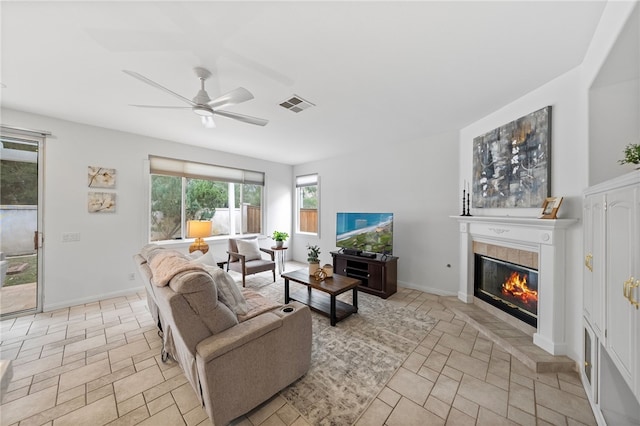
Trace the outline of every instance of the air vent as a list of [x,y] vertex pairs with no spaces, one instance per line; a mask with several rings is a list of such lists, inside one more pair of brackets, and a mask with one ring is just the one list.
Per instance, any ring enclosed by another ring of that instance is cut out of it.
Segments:
[[297,113],[316,105],[310,102],[309,102],[294,94],[292,97],[279,104],[280,106],[296,113]]

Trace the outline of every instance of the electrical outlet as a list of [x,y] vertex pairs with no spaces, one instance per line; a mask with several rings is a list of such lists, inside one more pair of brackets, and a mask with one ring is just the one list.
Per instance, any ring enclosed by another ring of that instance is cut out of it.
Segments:
[[130,280],[135,280],[135,273],[129,273],[128,278]]
[[62,242],[76,242],[80,241],[80,232],[67,232],[62,234]]

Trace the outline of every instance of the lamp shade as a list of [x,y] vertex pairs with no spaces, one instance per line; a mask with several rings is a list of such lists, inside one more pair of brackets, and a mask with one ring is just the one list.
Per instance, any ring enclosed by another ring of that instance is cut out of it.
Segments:
[[191,220],[187,222],[187,238],[202,238],[211,236],[212,232],[212,221],[207,221]]

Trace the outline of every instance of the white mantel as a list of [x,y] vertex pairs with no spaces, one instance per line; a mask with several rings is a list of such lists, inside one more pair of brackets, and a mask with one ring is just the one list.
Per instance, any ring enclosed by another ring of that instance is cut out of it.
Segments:
[[466,303],[474,303],[474,266],[473,241],[481,242],[534,252],[538,254],[539,269],[538,274],[538,310],[537,331],[533,337],[533,343],[553,355],[566,355],[564,304],[565,300],[564,282],[565,278],[565,230],[577,222],[577,219],[557,219],[553,220],[521,217],[453,216],[460,224],[460,277],[458,298]]

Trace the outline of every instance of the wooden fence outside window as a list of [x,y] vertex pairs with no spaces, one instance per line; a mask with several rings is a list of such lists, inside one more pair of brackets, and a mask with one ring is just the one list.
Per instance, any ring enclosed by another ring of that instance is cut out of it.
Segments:
[[318,209],[300,209],[299,226],[299,232],[316,233],[317,235],[318,229]]

